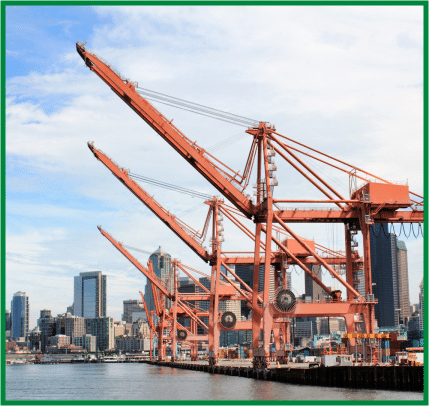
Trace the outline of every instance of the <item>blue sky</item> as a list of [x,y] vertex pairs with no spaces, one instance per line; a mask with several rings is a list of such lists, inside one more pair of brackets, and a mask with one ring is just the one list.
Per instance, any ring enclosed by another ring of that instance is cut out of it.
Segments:
[[[7,309],[14,291],[23,290],[30,296],[31,327],[35,326],[40,309],[48,308],[58,315],[73,303],[73,277],[80,272],[98,270],[108,275],[108,315],[120,320],[123,299],[138,298],[138,291],[144,287],[145,278],[102,237],[96,227],[99,223],[120,242],[151,251],[161,246],[174,257],[195,268],[209,273],[209,268],[140,203],[92,156],[85,143],[92,141],[119,164],[138,174],[214,195],[219,194],[85,67],[75,48],[76,41],[87,41],[87,47],[106,59],[120,72],[146,88],[244,116],[274,123],[279,132],[390,180],[407,181],[412,191],[423,193],[423,161],[422,157],[423,109],[422,94],[423,20],[421,7],[126,7],[42,7],[20,6],[6,8],[7,140],[6,250],[7,254]],[[166,117],[173,118],[180,130],[206,148],[243,131],[239,128],[161,105],[155,105]],[[207,210],[202,201],[148,185],[142,185],[162,204],[197,229],[201,229]],[[317,199],[322,196],[277,158],[279,185],[274,196]],[[296,225],[293,229],[300,234],[335,249],[343,249],[344,232],[341,225]],[[417,303],[418,286],[423,275],[422,258],[422,239],[405,239],[409,252],[410,300]],[[216,156],[237,170],[244,167],[251,139],[245,138],[216,152]],[[224,250],[251,249],[251,244],[226,222]],[[344,194],[348,194],[348,177],[315,165]],[[293,286],[302,294],[302,271],[293,275]],[[148,256],[135,254],[144,264]],[[326,275],[325,284],[334,283]]]

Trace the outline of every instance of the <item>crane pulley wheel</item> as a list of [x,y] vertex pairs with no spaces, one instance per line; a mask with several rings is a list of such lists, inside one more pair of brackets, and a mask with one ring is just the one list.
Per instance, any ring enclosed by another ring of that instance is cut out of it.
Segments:
[[232,328],[236,325],[237,319],[236,315],[232,312],[231,311],[227,311],[223,313],[221,319],[221,325],[225,328]]
[[177,338],[181,341],[186,340],[187,336],[187,332],[184,330],[178,330],[177,333]]
[[281,289],[277,294],[275,300],[275,305],[279,310],[284,311],[289,311],[295,306],[296,302],[296,298],[293,292],[287,289]]

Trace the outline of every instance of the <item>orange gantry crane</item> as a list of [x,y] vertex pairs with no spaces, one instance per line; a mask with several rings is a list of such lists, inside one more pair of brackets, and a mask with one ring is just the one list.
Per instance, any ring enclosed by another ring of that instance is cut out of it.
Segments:
[[[148,268],[144,267],[141,263],[124,248],[122,243],[118,242],[108,233],[98,225],[99,232],[107,239],[151,282],[155,307],[155,313],[159,320],[158,325],[154,326],[153,315],[149,313],[146,303],[143,297],[143,302],[151,331],[155,332],[158,339],[158,356],[161,361],[165,355],[165,350],[164,335],[164,331],[167,326],[171,327],[170,335],[167,339],[172,341],[172,348],[175,348],[177,325],[186,333],[186,340],[193,343],[200,341],[208,341],[208,335],[197,335],[196,324],[200,325],[206,332],[209,328],[201,321],[201,317],[205,317],[209,316],[208,312],[203,311],[199,312],[195,309],[190,308],[187,302],[192,301],[209,300],[209,294],[199,294],[179,293],[177,285],[177,268],[183,268],[178,260],[172,261],[174,287],[171,293],[165,283],[154,273],[151,261],[148,262]],[[178,317],[189,317],[193,322],[191,331],[176,322]],[[228,286],[221,286],[219,296],[225,298],[231,299],[233,292]],[[162,303],[165,303],[164,298],[170,299],[173,304],[171,311],[168,311]],[[152,333],[151,335],[151,351],[152,349]],[[174,361],[174,353],[172,350],[172,356]]]
[[[216,267],[216,260],[212,256],[202,245],[208,230],[208,226],[215,206],[218,206],[219,211],[227,217],[254,241],[255,237],[252,232],[235,217],[224,203],[215,198],[206,202],[210,207],[202,233],[198,232],[170,213],[164,208],[138,184],[131,178],[127,170],[121,168],[100,150],[95,148],[92,142],[87,144],[96,158],[102,162],[124,185],[196,253],[205,261],[209,261],[212,266]],[[282,246],[284,251],[282,256],[280,252],[272,253],[271,263],[279,265],[279,278],[275,277],[275,287],[277,291],[281,285],[283,290],[287,290],[285,273],[286,269],[284,263],[297,264],[332,297],[332,292],[305,265],[314,264],[318,262],[304,250],[296,244],[295,240],[290,238],[283,242],[272,236],[273,241]],[[254,256],[250,257],[221,257],[221,264],[246,288],[244,292],[229,280],[223,272],[212,272],[212,274],[219,274],[233,286],[243,298],[247,296],[247,301],[251,306],[253,291],[226,265],[231,263],[254,264]],[[283,353],[285,345],[281,346],[279,339],[281,330],[284,338],[285,344],[289,344],[289,336],[288,321],[283,322],[280,328],[278,320],[273,326],[276,348]],[[345,264],[345,257],[318,245],[319,249],[332,253],[323,259],[326,263],[338,265]],[[308,317],[311,315],[300,312],[299,305],[291,315],[293,317]],[[221,322],[221,327],[238,330],[247,328],[240,323],[224,327]],[[362,263],[360,257],[354,253],[353,260],[353,265],[358,268]],[[213,227],[214,233],[212,241],[222,238],[222,232],[216,233],[216,226],[214,222]],[[217,334],[209,329],[209,336],[214,338],[210,341],[214,346],[218,339]],[[342,315],[339,309],[333,314],[325,314],[333,316]],[[349,332],[354,332],[353,326],[349,325]],[[316,244],[312,241],[307,241],[314,248]],[[217,300],[213,291],[213,298],[212,303]],[[264,249],[264,245],[261,241],[261,249]],[[263,301],[259,295],[259,302]],[[251,329],[250,324],[246,327]]]
[[[278,133],[272,124],[228,116],[232,121],[237,120],[248,125],[247,133],[254,137],[243,176],[228,167],[184,135],[143,97],[136,83],[122,77],[95,54],[86,50],[85,43],[76,43],[77,51],[90,69],[94,72],[130,107],[241,212],[244,216],[253,220],[255,224],[254,279],[252,305],[253,343],[254,365],[258,368],[269,366],[269,350],[271,330],[275,319],[288,316],[300,304],[289,306],[290,297],[283,291],[278,292],[275,303],[271,303],[269,297],[269,286],[272,251],[271,246],[273,227],[276,223],[294,238],[299,245],[329,271],[331,275],[340,281],[347,290],[347,301],[343,301],[338,291],[331,292],[333,303],[308,304],[307,314],[324,315],[341,308],[344,312],[347,325],[353,325],[353,313],[362,313],[366,332],[372,334],[374,329],[374,299],[372,292],[370,249],[370,227],[374,222],[387,223],[423,223],[423,196],[410,192],[408,186],[394,184]],[[287,223],[329,222],[343,223],[345,232],[346,280],[342,279],[336,272],[306,241],[295,234]],[[323,200],[273,199],[273,190],[278,184],[275,174],[276,168],[274,157],[278,154],[327,197]],[[350,181],[349,197],[345,198],[299,157],[303,155],[347,173]],[[358,231],[362,232],[365,276],[365,296],[360,295],[353,285],[355,274],[353,266],[353,237]],[[278,207],[280,203],[327,203],[336,205],[337,209],[320,210],[299,208],[294,209]],[[254,166],[256,166],[256,179],[255,204],[245,192]],[[259,264],[264,264],[264,287],[261,308],[258,302]],[[265,233],[265,255],[262,263],[260,252],[261,233]],[[220,267],[220,247],[215,247],[212,257]],[[216,362],[217,354],[211,350],[210,355],[211,362]],[[262,341],[259,336],[261,319],[263,327]],[[289,255],[287,246],[276,244]],[[365,184],[358,188],[357,179],[363,180]]]

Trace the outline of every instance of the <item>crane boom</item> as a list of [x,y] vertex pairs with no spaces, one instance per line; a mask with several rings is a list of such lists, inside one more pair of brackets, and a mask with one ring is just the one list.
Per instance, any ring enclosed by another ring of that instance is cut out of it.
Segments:
[[147,317],[148,322],[150,329],[154,329],[155,328],[154,326],[148,310],[146,302],[143,295],[142,291],[139,291],[139,292],[141,296],[144,307]]
[[76,43],[77,51],[84,61],[87,66],[93,71],[133,110],[155,131],[168,143],[221,193],[249,218],[253,216],[255,209],[250,199],[241,191],[237,187],[240,183],[235,179],[238,174],[225,166],[226,170],[223,169],[208,158],[208,153],[194,142],[192,142],[182,133],[168,120],[135,90],[136,84],[128,80],[123,78],[98,57],[94,54],[87,51],[84,46],[84,43]]
[[96,149],[91,143],[88,143],[88,147],[93,153],[95,157],[99,160],[143,203],[160,219],[171,229],[198,255],[207,263],[210,259],[210,254],[196,241],[195,237],[197,233],[192,230],[188,227],[176,217],[170,213],[165,209],[151,196],[134,181],[129,177],[127,171],[122,168],[119,168],[111,159],[100,150]]
[[148,278],[167,298],[172,299],[172,295],[165,286],[159,282],[157,278],[154,278],[151,272],[146,268],[122,246],[122,244],[118,242],[98,225],[98,228],[102,235],[106,237],[128,260]]

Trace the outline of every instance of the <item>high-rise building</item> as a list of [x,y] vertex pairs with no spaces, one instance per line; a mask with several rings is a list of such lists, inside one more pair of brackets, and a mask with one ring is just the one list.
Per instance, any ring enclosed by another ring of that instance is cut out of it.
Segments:
[[357,272],[354,273],[353,277],[353,285],[354,289],[358,291],[364,298],[366,293],[365,286],[365,273],[364,268],[360,268]]
[[86,330],[85,327],[85,319],[82,317],[67,315],[65,318],[65,335],[69,336],[71,338],[70,342],[73,342],[73,338],[76,337],[80,337],[84,335]]
[[11,312],[10,310],[6,310],[5,313],[5,329],[6,331],[10,331],[11,329]]
[[26,340],[29,333],[29,300],[27,295],[23,292],[18,292],[13,295],[11,303],[11,338],[15,340],[21,337]]
[[379,300],[375,307],[375,315],[379,327],[391,327],[401,324],[405,324],[406,318],[410,317],[410,310],[408,280],[407,250],[404,242],[398,240],[397,236],[393,233],[389,233],[387,224],[377,223],[371,226],[370,237],[371,271],[374,297]]
[[[192,279],[188,278],[180,278],[179,282],[178,291],[180,293],[191,293],[196,294],[194,293],[199,293],[201,288],[197,285],[195,283]],[[189,303],[191,307],[192,306],[199,307],[199,302],[194,302],[196,301],[189,302],[185,301],[185,303]]]
[[96,337],[97,351],[103,351],[110,350],[114,348],[114,332],[113,317],[99,317],[97,318],[91,318],[85,319],[86,329],[86,333]]
[[135,312],[140,312],[144,311],[143,302],[141,299],[129,299],[123,301],[123,320],[127,323],[132,323],[132,313]]
[[106,276],[99,271],[94,272],[84,272],[74,278],[74,315],[85,318],[106,317]]
[[[305,276],[305,297],[311,297],[312,301],[322,300],[325,296],[324,295],[324,291],[320,285],[318,284],[306,273]],[[322,273],[321,265],[308,265],[307,267],[312,273],[314,275],[321,281]]]
[[[171,261],[171,256],[163,250],[160,246],[149,258],[152,262],[152,266],[155,274],[163,281],[167,284],[167,287],[170,292],[173,292],[174,286],[174,280],[172,272]],[[144,297],[149,311],[154,311],[155,307],[152,290],[151,282],[147,280]],[[166,298],[165,299],[165,308],[168,309],[171,307],[171,300]]]
[[424,287],[423,278],[419,286],[420,290],[419,295],[419,329],[423,331],[424,325]]
[[39,326],[37,326],[32,330],[31,330],[29,334],[28,345],[28,349],[31,351],[39,351],[40,349],[41,332]]
[[[223,313],[228,311],[234,313],[237,319],[237,321],[241,321],[241,301],[235,300],[220,300],[219,303],[218,308],[219,312]],[[240,283],[236,281],[233,281],[236,285],[238,288],[240,285]]]
[[40,348],[43,353],[49,345],[49,338],[56,335],[56,322],[55,318],[51,314],[51,310],[45,309],[40,311],[40,317],[37,322],[40,330]]

